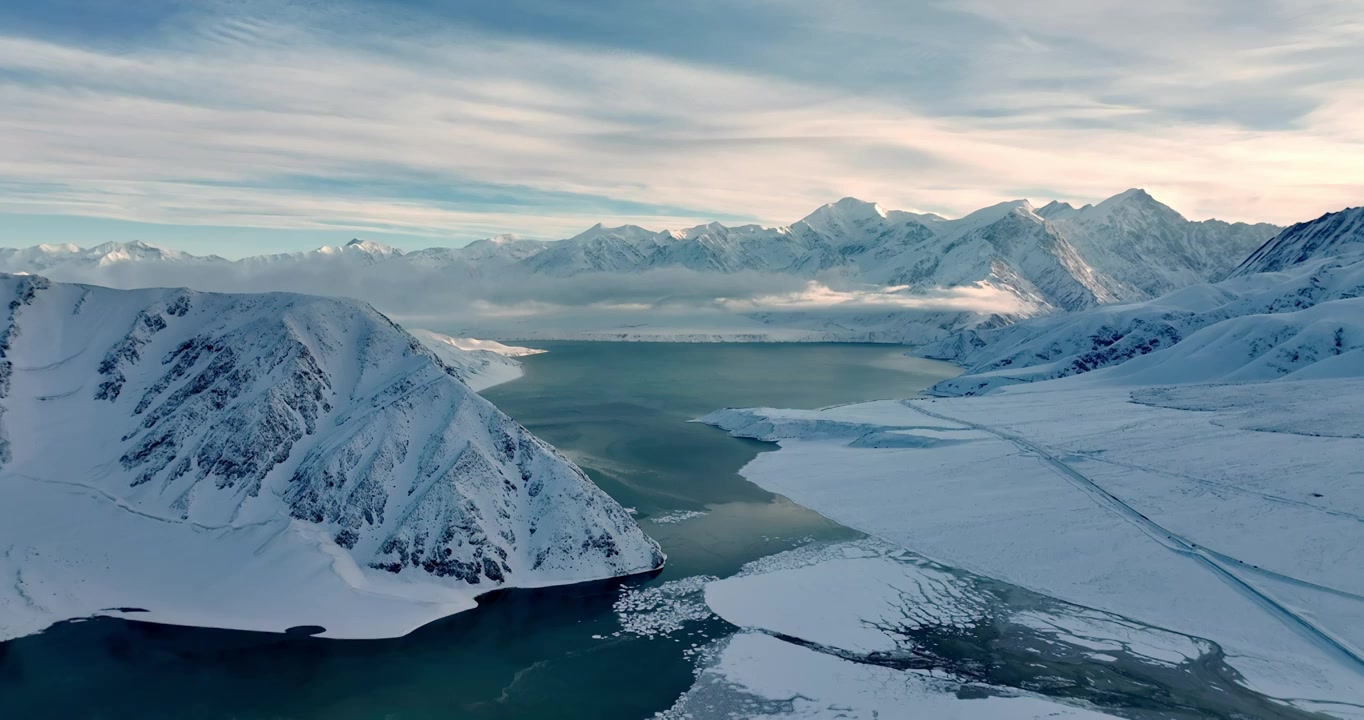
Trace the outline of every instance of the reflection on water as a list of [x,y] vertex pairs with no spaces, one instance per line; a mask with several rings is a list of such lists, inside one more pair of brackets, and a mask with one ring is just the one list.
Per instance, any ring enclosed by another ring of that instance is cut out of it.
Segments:
[[[957,371],[944,364],[904,357],[901,349],[887,346],[532,343],[552,352],[527,358],[527,377],[485,393],[502,409],[578,461],[595,481],[626,506],[635,508],[643,526],[669,552],[669,565],[657,576],[544,590],[500,592],[481,597],[479,609],[431,624],[402,639],[347,641],[153,625],[105,618],[60,625],[40,635],[0,644],[0,718],[489,718],[544,717],[642,718],[669,706],[693,681],[690,645],[733,630],[717,618],[688,624],[685,638],[624,634],[614,608],[623,586],[647,588],[694,575],[728,576],[749,561],[810,541],[851,539],[859,535],[746,482],[736,472],[767,446],[686,421],[723,406],[815,407],[907,395]],[[687,510],[707,513],[676,523],[653,523],[650,518]]]

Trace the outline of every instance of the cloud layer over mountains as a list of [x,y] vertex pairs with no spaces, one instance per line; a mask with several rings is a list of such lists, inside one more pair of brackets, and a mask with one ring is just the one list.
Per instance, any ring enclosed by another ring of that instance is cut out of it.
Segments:
[[356,240],[341,247],[228,260],[215,256],[197,256],[138,243],[94,247],[50,246],[0,251],[0,270],[40,273],[61,280],[126,288],[174,285],[229,292],[284,290],[360,298],[403,321],[464,334],[509,337],[572,337],[587,332],[646,327],[648,333],[665,333],[668,325],[697,330],[721,326],[749,337],[774,324],[800,330],[786,339],[857,339],[916,343],[982,323],[990,326],[1058,309],[1073,310],[1119,300],[1142,300],[1191,283],[1221,278],[1279,229],[1273,226],[1189,221],[1142,190],[1132,189],[1092,206],[1052,203],[1039,209],[1022,200],[994,205],[958,218],[891,210],[851,197],[823,206],[789,226],[769,228],[711,223],[673,232],[597,225],[562,242],[540,242],[499,235],[458,249],[441,248],[404,252],[376,242]]

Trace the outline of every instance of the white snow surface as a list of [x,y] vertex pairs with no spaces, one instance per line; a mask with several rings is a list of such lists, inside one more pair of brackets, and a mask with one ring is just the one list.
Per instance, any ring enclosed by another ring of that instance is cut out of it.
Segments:
[[856,720],[911,717],[938,720],[1090,720],[1112,716],[1027,695],[986,697],[962,700],[952,695],[958,684],[923,673],[903,672],[888,668],[852,662],[755,632],[741,632],[713,647],[710,664],[701,672],[697,682],[663,717],[671,720],[833,718]]
[[1357,410],[1364,380],[1297,380],[1255,385],[1186,385],[1174,388],[1130,388],[1075,382],[1079,379],[1012,387],[982,397],[887,401],[808,411],[762,409],[718,411],[702,419],[738,435],[781,443],[781,451],[761,454],[742,471],[746,478],[849,526],[956,567],[1009,582],[1070,602],[1218,643],[1250,686],[1270,696],[1349,718],[1364,715],[1364,488],[1359,468],[1364,446]]
[[452,368],[463,382],[476,392],[523,377],[524,372],[521,363],[514,358],[544,353],[544,350],[506,345],[496,341],[452,337],[424,329],[412,329],[408,331],[448,367]]
[[[816,411],[724,410],[702,419],[736,434],[780,442],[782,451],[759,456],[744,470],[746,477],[834,519],[951,564],[1069,601],[1217,642],[1253,688],[1312,710],[1364,718],[1364,415],[1364,224],[1354,208],[1286,229],[1222,282],[1185,287],[1155,299],[1027,320],[1006,328],[962,334],[921,350],[928,355],[957,359],[968,371],[932,388],[944,398],[861,404]],[[1072,208],[1050,206],[1041,212],[1069,220],[1080,215]]]
[[973,595],[972,589],[940,568],[908,558],[898,547],[875,541],[859,541],[826,548],[792,550],[751,564],[736,576],[706,584],[705,603],[721,617],[740,628],[757,629],[863,655],[897,650],[905,640],[881,628],[895,626],[914,627],[926,624],[961,627],[983,619],[988,609],[985,599]]
[[[1013,610],[1002,606],[1000,598],[974,580],[879,539],[866,539],[829,545],[809,545],[751,562],[735,576],[705,584],[705,603],[724,619],[743,629],[728,646],[720,645],[704,665],[696,687],[681,700],[670,716],[699,718],[736,716],[825,717],[871,717],[874,710],[888,717],[901,717],[912,708],[915,717],[1100,717],[1096,712],[996,686],[994,699],[964,699],[957,695],[967,681],[940,670],[895,670],[884,666],[884,658],[912,656],[916,642],[905,630],[923,628],[932,633],[969,631],[975,624],[1010,624],[1035,629],[1039,643],[1059,642],[1102,660],[1105,652],[1126,654],[1168,667],[1199,658],[1211,650],[1210,644],[1082,608],[1064,607]],[[796,672],[788,693],[750,682],[771,672],[775,676]],[[806,676],[809,665],[822,666],[822,678]],[[734,649],[762,645],[762,657]]]
[[466,387],[452,369],[407,333],[365,304],[289,294],[227,295],[168,289],[129,291],[55,283],[38,276],[0,276],[8,310],[0,332],[0,639],[32,633],[61,620],[138,607],[135,617],[152,621],[279,632],[298,625],[322,626],[329,637],[389,637],[474,605],[476,595],[500,587],[530,587],[598,579],[654,569],[664,558],[626,511],[593,485],[577,467]]

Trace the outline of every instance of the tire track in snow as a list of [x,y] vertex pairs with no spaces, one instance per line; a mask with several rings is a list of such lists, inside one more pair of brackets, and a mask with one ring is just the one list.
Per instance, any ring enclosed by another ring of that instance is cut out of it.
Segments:
[[1160,525],[1041,447],[1021,437],[990,427],[927,410],[911,401],[903,401],[906,407],[938,420],[954,423],[992,435],[1036,456],[1100,505],[1127,521],[1167,549],[1194,560],[1267,611],[1325,650],[1339,657],[1358,673],[1364,674],[1364,657],[1348,643],[1279,602],[1223,565],[1218,556],[1230,558],[1239,563],[1243,561],[1205,549]]
[[1117,461],[1110,458],[1105,458],[1086,452],[1077,452],[1075,454],[1089,461],[1182,479],[1210,487],[1259,497],[1269,501],[1288,505],[1318,513],[1340,517],[1364,523],[1364,516],[1346,511],[1322,507],[1311,503],[1226,483],[1209,480],[1181,473],[1136,464]]

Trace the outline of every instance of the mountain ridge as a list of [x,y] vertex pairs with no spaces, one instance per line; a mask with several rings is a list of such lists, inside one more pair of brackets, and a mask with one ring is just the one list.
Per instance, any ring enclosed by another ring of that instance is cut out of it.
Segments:
[[[955,361],[967,368],[965,375],[940,384],[934,389],[945,394],[983,394],[1008,385],[1079,376],[1096,371],[1108,379],[1123,378],[1123,382],[1187,382],[1198,373],[1197,380],[1235,382],[1358,374],[1358,363],[1364,345],[1364,208],[1351,208],[1287,228],[1256,251],[1227,278],[1218,282],[1191,285],[1152,299],[1027,320],[1009,326],[956,334],[920,349],[927,356]],[[1169,367],[1179,368],[1183,375],[1169,372]]]
[[[50,497],[43,492],[79,490],[97,501],[91,512],[135,536],[147,522],[193,546],[206,527],[214,532],[211,553],[240,553],[239,566],[214,568],[225,576],[254,569],[252,528],[272,526],[281,566],[310,565],[325,583],[389,598],[411,622],[426,622],[440,603],[466,605],[485,590],[601,579],[658,568],[664,556],[627,513],[559,452],[535,437],[459,381],[470,370],[446,364],[410,334],[364,303],[288,293],[226,294],[177,289],[122,290],[52,282],[40,276],[0,275],[0,293],[9,299],[0,348],[0,505],[27,507]],[[196,586],[179,584],[178,572],[193,577],[202,570],[170,562],[149,587],[122,584],[125,572],[71,591],[69,583],[41,583],[54,564],[24,555],[0,560],[20,563],[28,602],[0,590],[0,633],[120,606],[149,608],[153,618],[171,622],[208,603]],[[31,528],[20,519],[0,522],[0,546],[40,547],[59,533],[67,566],[94,563],[110,552],[112,565],[146,567],[156,553],[101,534],[99,522],[84,528],[60,522]],[[198,624],[285,631],[269,601],[273,586],[258,599],[237,597],[243,607]],[[338,606],[337,615],[313,623],[345,636],[371,636],[371,622],[344,610],[370,601],[343,595],[312,600]],[[283,575],[269,581],[302,596],[314,592]],[[308,614],[307,604],[290,610],[291,617]]]
[[[890,209],[852,197],[822,206],[789,226],[703,224],[681,230],[654,231],[635,225],[608,227],[601,222],[568,239],[550,242],[500,237],[477,241],[464,247],[405,251],[362,239],[306,252],[254,256],[234,261],[138,246],[84,250],[0,249],[0,270],[43,273],[56,279],[131,287],[206,283],[216,289],[238,290],[234,280],[252,288],[384,294],[374,287],[410,287],[418,273],[432,284],[479,280],[495,282],[499,298],[537,279],[556,281],[602,276],[624,278],[662,271],[720,275],[751,273],[788,278],[855,293],[871,289],[900,297],[891,322],[879,308],[869,314],[849,314],[839,307],[837,322],[805,313],[755,311],[750,317],[768,325],[790,322],[833,337],[871,337],[890,342],[931,341],[951,332],[1050,313],[1152,298],[1182,286],[1220,279],[1279,230],[1273,226],[1189,221],[1142,190],[1133,188],[1095,205],[1078,208],[1054,202],[1037,209],[1027,200],[1004,201],[955,219]],[[926,301],[906,301],[904,297],[930,298],[946,287],[1010,299],[1007,304],[970,309],[922,308]],[[344,269],[365,287],[332,289],[318,280]]]

